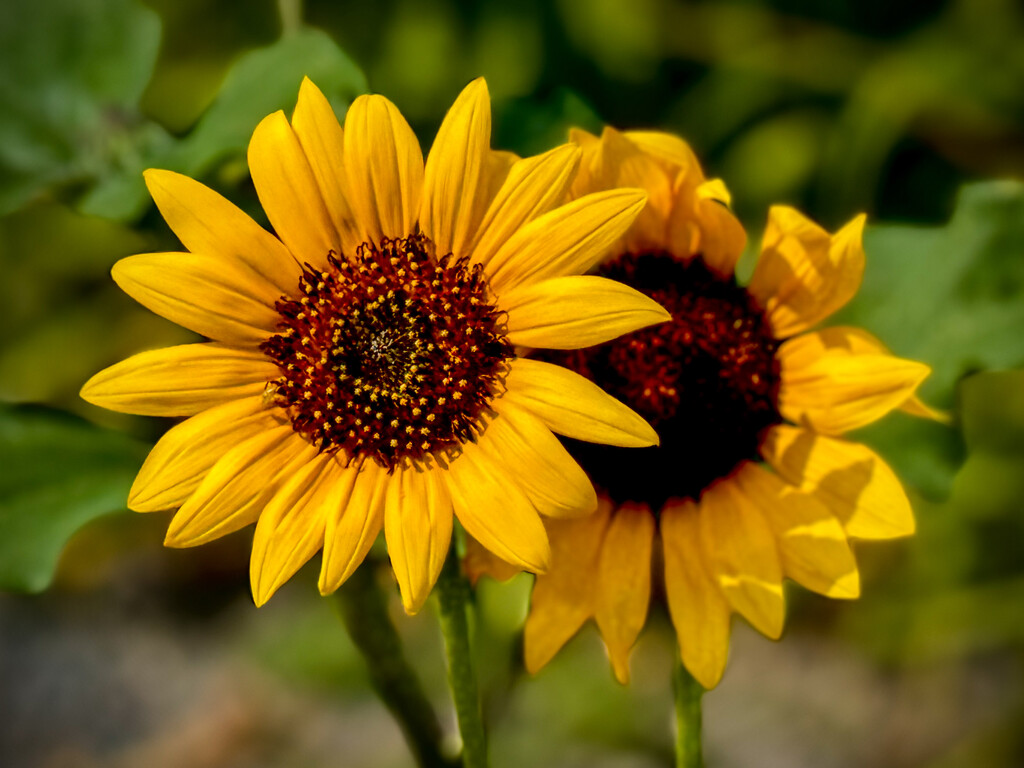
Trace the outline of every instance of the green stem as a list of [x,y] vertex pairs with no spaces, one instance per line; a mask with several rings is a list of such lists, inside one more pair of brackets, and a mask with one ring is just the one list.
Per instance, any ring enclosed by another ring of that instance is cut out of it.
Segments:
[[702,745],[702,714],[701,701],[704,691],[702,687],[685,668],[677,655],[675,663],[674,678],[676,726],[676,768],[703,768]]
[[303,5],[302,0],[277,0],[278,12],[281,24],[282,33],[282,37],[290,37],[300,30],[302,26]]
[[452,692],[463,748],[462,758],[464,768],[484,768],[488,765],[487,750],[477,683],[472,663],[468,629],[467,608],[469,585],[461,570],[454,539],[437,584],[440,623],[444,637],[447,657],[449,686]]
[[339,613],[353,642],[365,660],[373,688],[399,724],[419,766],[423,768],[452,768],[459,764],[446,758],[441,751],[442,732],[438,719],[415,674],[405,658],[400,638],[388,613],[386,595],[377,582],[375,564],[367,560],[336,593]]

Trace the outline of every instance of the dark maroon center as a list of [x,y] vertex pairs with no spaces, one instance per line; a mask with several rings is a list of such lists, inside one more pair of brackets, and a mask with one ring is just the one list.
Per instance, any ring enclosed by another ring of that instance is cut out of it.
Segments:
[[544,356],[584,374],[646,418],[659,433],[661,446],[644,449],[621,449],[568,440],[570,449],[598,485],[617,502],[634,501],[648,503],[656,513],[670,497],[696,499],[711,483],[730,474],[742,461],[757,458],[762,430],[782,420],[776,407],[780,371],[775,355],[778,346],[763,312],[733,277],[723,278],[710,271],[700,257],[683,262],[665,253],[626,254],[603,266],[599,274],[628,284],[657,301],[672,314],[672,320],[592,348]]
[[499,313],[489,302],[481,267],[447,256],[436,258],[432,241],[420,235],[373,244],[363,243],[350,258],[329,257],[330,269],[323,271],[307,266],[299,283],[299,298],[284,298],[275,305],[281,316],[279,331],[260,347],[278,366],[282,375],[269,384],[279,404],[287,410],[295,429],[323,452],[345,451],[347,458],[368,456],[390,470],[407,457],[415,460],[469,441],[491,399],[500,388],[513,350],[499,325]]

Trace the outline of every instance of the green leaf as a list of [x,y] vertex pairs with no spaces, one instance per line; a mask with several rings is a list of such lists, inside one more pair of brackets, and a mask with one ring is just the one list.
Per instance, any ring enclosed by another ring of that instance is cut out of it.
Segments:
[[[875,334],[898,355],[926,362],[933,373],[920,389],[924,399],[933,406],[950,410],[955,406],[957,382],[967,374],[982,370],[1016,367],[1024,364],[1024,303],[1020,299],[1024,286],[1024,183],[1005,181],[969,185],[962,190],[954,215],[945,227],[870,226],[865,235],[867,265],[862,288],[853,302],[833,319],[832,324],[858,325]],[[876,446],[893,463],[900,474],[928,496],[945,497],[964,453],[957,433],[921,419],[893,417],[858,433],[857,437]]]
[[71,535],[90,520],[124,508],[131,482],[146,452],[146,447],[120,433],[102,430],[82,420],[60,412],[43,409],[2,405],[0,409],[0,588],[36,592],[45,589],[52,580],[61,551]]
[[255,127],[267,114],[283,109],[290,113],[295,104],[302,79],[307,76],[322,90],[339,114],[343,113],[349,101],[368,89],[364,75],[327,34],[315,29],[303,29],[267,47],[253,51],[241,57],[228,73],[220,93],[193,131],[167,160],[169,168],[194,176],[202,175],[216,162],[229,155],[243,153]]
[[141,118],[136,107],[153,69],[159,47],[160,23],[156,14],[131,0],[94,0],[86,4],[73,0],[47,0],[43,2],[9,2],[0,4],[0,64],[4,72],[0,85],[0,214],[12,211],[47,187],[72,183],[88,185],[115,169],[137,166],[137,155],[142,144],[166,146],[170,139],[163,130]]

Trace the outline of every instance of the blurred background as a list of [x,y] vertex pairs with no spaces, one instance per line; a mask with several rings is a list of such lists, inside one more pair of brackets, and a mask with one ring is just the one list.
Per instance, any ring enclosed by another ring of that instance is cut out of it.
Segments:
[[[709,766],[1011,767],[1024,765],[1024,184],[1024,79],[1024,10],[1016,0],[818,0],[671,2],[667,0],[382,0],[378,2],[178,0],[8,0],[0,7],[0,607],[0,766],[49,768],[406,766],[412,761],[398,731],[372,693],[361,661],[308,567],[257,612],[248,589],[249,531],[191,551],[161,548],[168,516],[124,513],[125,494],[146,450],[170,422],[117,415],[85,405],[76,394],[90,374],[135,352],[193,338],[134,304],[108,278],[114,260],[133,253],[179,248],[144,192],[141,170],[164,166],[202,179],[265,223],[248,176],[243,153],[253,127],[267,112],[293,107],[302,75],[312,76],[342,115],[348,101],[367,89],[390,96],[428,146],[445,111],[466,81],[484,74],[494,101],[494,146],[530,154],[565,140],[568,126],[666,129],[689,139],[710,175],[724,178],[755,245],[770,203],[793,203],[831,229],[865,210],[868,265],[862,292],[835,322],[862,324],[898,353],[932,365],[924,399],[954,415],[952,428],[897,415],[855,436],[880,450],[905,480],[918,514],[918,534],[909,540],[857,546],[865,597],[845,604],[790,588],[787,634],[774,644],[737,621],[729,669],[720,687],[704,699]],[[634,682],[626,689],[614,683],[594,628],[588,626],[542,674],[531,679],[521,671],[519,634],[531,584],[523,576],[509,584],[481,584],[475,627],[494,766],[655,766],[671,764],[671,636],[663,609],[656,607],[633,657]],[[392,605],[415,667],[451,728],[438,630],[430,610],[410,620]]]

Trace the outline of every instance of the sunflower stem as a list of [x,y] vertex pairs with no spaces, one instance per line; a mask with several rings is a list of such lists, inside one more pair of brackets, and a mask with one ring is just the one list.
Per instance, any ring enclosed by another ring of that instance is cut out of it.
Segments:
[[277,0],[278,13],[281,25],[282,37],[290,37],[299,31],[302,27],[303,5],[303,0]]
[[677,654],[675,662],[674,677],[676,728],[676,768],[703,768],[702,743],[702,699],[704,689],[685,668]]
[[441,750],[442,732],[438,718],[413,670],[406,660],[401,640],[388,613],[387,598],[378,581],[374,564],[368,561],[358,568],[336,594],[339,613],[351,639],[365,660],[373,688],[398,723],[420,768],[453,768],[459,764],[446,758]]
[[445,642],[448,670],[448,680],[454,702],[459,729],[463,745],[462,759],[464,768],[486,768],[488,763],[486,742],[477,683],[472,662],[468,628],[467,612],[469,585],[461,571],[459,555],[454,540],[437,583],[440,622]]

